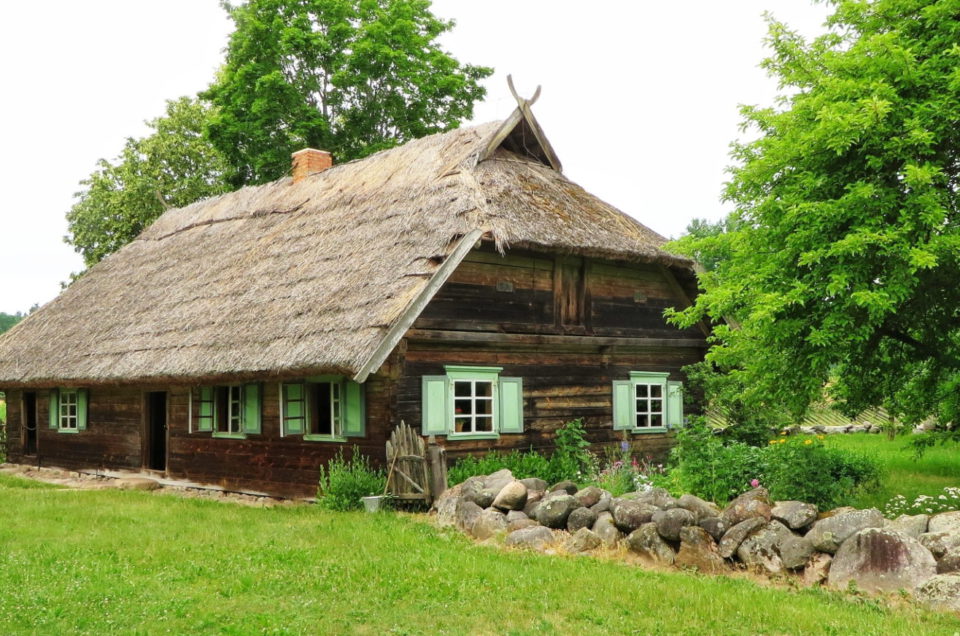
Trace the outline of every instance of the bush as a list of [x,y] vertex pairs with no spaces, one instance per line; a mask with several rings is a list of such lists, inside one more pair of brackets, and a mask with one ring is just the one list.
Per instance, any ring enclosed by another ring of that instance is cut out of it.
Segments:
[[343,511],[362,508],[361,497],[383,494],[387,482],[383,470],[372,468],[367,457],[361,454],[358,448],[354,445],[350,461],[344,460],[342,447],[326,467],[321,466],[319,479],[318,504],[323,508],[330,510]]
[[764,464],[763,449],[740,442],[725,443],[705,425],[703,418],[691,418],[691,423],[677,434],[677,445],[672,452],[672,457],[682,490],[721,504],[726,502],[749,489],[753,480],[762,480]]
[[599,458],[591,473],[590,483],[610,492],[613,496],[617,497],[629,492],[643,491],[655,486],[664,486],[666,481],[666,473],[662,464],[653,463],[650,456],[639,458],[633,456],[628,442],[623,441],[618,451],[607,447],[603,457]]

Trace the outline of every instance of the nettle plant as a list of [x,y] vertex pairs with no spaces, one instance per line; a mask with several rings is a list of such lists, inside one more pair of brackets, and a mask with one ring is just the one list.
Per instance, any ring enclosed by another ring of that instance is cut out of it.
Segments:
[[924,495],[919,495],[911,503],[902,495],[896,495],[884,506],[884,513],[889,519],[900,515],[933,514],[943,512],[960,510],[960,487],[945,487],[942,493],[936,496]]

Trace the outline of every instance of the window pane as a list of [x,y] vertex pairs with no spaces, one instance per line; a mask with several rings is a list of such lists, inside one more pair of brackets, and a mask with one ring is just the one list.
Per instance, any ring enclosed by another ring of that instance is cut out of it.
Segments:
[[467,381],[454,381],[454,395],[458,397],[466,397],[472,395],[471,386],[471,382]]
[[643,397],[647,397],[649,394],[648,389],[649,389],[648,385],[642,384],[638,384],[636,387],[636,394],[638,398]]
[[649,401],[645,399],[638,399],[636,409],[637,413],[649,413]]
[[662,385],[650,385],[650,395],[653,397],[662,397]]
[[650,415],[650,423],[652,427],[659,427],[663,426],[662,420],[662,416],[658,414]]
[[637,427],[648,427],[648,416],[645,414],[637,414]]
[[493,403],[491,399],[477,399],[475,402],[476,413],[479,415],[492,416],[493,411],[492,408]]
[[484,416],[478,415],[475,420],[476,432],[492,432],[493,428],[493,423],[492,416]]
[[471,432],[471,419],[468,417],[455,417],[455,432]]
[[655,413],[662,413],[662,399],[650,399],[650,412]]
[[493,386],[491,382],[475,382],[475,395],[479,397],[492,397],[493,390]]
[[469,399],[455,399],[454,411],[455,415],[469,415],[473,413],[473,401]]

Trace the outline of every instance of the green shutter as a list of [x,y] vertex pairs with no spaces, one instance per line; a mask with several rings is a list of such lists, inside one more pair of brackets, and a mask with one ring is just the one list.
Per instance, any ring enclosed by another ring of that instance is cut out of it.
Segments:
[[305,385],[301,383],[296,384],[282,384],[282,404],[284,435],[294,435],[303,434],[305,426],[306,412]]
[[666,420],[668,428],[682,427],[683,423],[683,398],[682,383],[675,381],[667,381],[667,399],[666,408],[667,406]]
[[259,384],[248,384],[243,386],[243,422],[242,426],[244,434],[261,434],[261,421],[260,388]]
[[343,414],[343,435],[347,437],[365,437],[365,386],[348,379],[343,389],[344,399],[342,404]]
[[213,430],[214,418],[214,388],[207,386],[201,387],[197,390],[198,401],[196,408],[197,431],[208,432]]
[[630,381],[613,381],[613,426],[614,430],[631,430],[635,428],[635,422],[634,417],[636,410],[634,402],[635,397],[634,390],[634,383]]
[[59,389],[51,389],[49,393],[49,428],[54,429],[59,429]]
[[84,389],[79,389],[77,392],[77,430],[86,430],[87,426],[88,398],[88,390]]
[[499,378],[499,433],[523,433],[523,403],[522,378]]
[[422,381],[422,435],[446,435],[451,428],[449,400],[449,381],[447,376],[423,376]]

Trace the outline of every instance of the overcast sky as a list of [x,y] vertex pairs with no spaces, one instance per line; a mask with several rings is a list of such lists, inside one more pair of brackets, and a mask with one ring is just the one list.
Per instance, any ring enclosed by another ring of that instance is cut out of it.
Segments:
[[[725,211],[719,201],[730,142],[738,136],[738,104],[772,104],[777,85],[757,66],[764,55],[764,10],[808,35],[820,32],[826,9],[807,0],[688,0],[684,2],[536,0],[434,0],[435,14],[458,22],[442,43],[459,61],[495,67],[486,100],[476,108],[475,123],[505,118],[515,106],[504,79],[511,72],[519,92],[529,97],[539,83],[544,88],[534,111],[572,180],[666,236],[679,236],[693,217],[719,218]],[[4,87],[0,97],[0,273],[0,311],[11,313],[51,300],[71,273],[82,269],[82,260],[63,239],[69,209],[80,180],[91,173],[98,158],[115,158],[127,137],[146,134],[144,121],[163,114],[165,99],[196,93],[207,86],[220,62],[231,25],[216,0],[51,0],[4,3],[0,32],[0,67]]]

